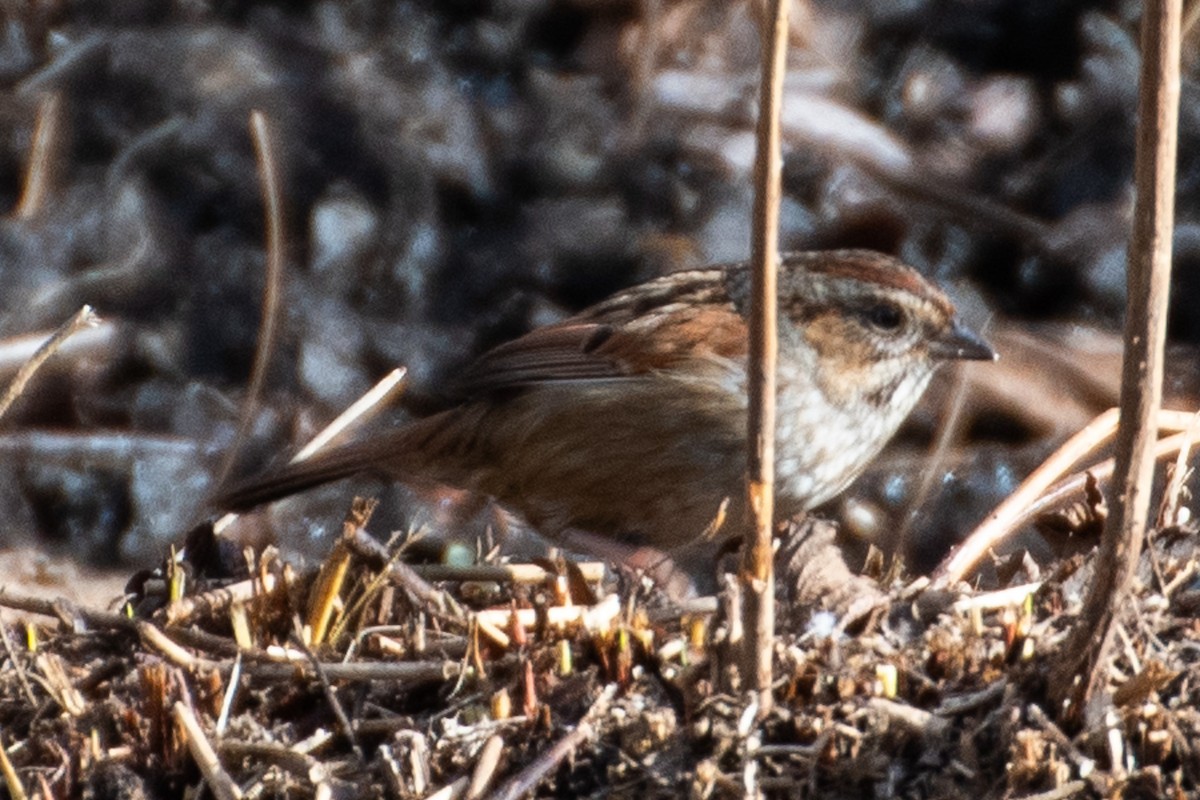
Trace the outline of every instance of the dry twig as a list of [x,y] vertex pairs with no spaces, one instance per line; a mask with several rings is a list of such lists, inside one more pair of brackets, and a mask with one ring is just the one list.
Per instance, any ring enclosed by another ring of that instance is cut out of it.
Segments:
[[493,794],[490,800],[517,800],[532,791],[541,781],[579,746],[588,740],[594,734],[593,721],[605,712],[616,692],[617,684],[610,684],[604,689],[574,730],[565,736]]
[[283,215],[280,184],[271,132],[266,119],[261,111],[253,110],[250,116],[250,127],[257,157],[266,224],[266,272],[263,294],[261,325],[251,374],[242,408],[236,437],[217,474],[217,485],[224,483],[236,461],[240,445],[249,430],[266,377],[278,322],[285,264]]
[[1023,481],[1021,485],[987,517],[934,573],[931,586],[935,590],[949,588],[963,578],[977,562],[1012,526],[1011,520],[1023,509],[1031,505],[1071,466],[1097,447],[1110,436],[1117,423],[1117,409],[1110,409],[1097,417],[1086,427],[1070,439]]
[[[112,358],[119,340],[118,326],[111,321],[94,319],[90,326],[77,331],[58,351],[58,358],[79,361],[90,359],[96,361]],[[7,338],[0,342],[0,375],[14,374],[33,356],[52,333],[36,332]]]
[[13,800],[27,800],[27,795],[14,766],[8,757],[7,750],[0,740],[0,772],[3,776],[5,785],[10,795]]
[[[363,424],[370,419],[392,399],[402,387],[406,369],[402,367],[393,370],[386,375],[324,428],[291,459],[292,464],[309,458],[350,428]],[[214,533],[220,534],[239,516],[234,513],[226,513],[213,524]]]
[[[481,582],[509,583],[529,585],[544,584],[555,575],[537,564],[517,563],[504,564],[479,564],[463,565],[441,564],[414,564],[409,566],[415,573],[426,581]],[[578,569],[584,580],[593,583],[603,580],[605,572],[604,562],[579,562],[572,565]]]
[[230,760],[243,759],[252,759],[276,765],[294,774],[302,775],[310,781],[317,790],[315,797],[331,797],[332,791],[328,767],[309,755],[298,751],[294,748],[265,743],[250,743],[225,740],[217,744],[220,755]]
[[1180,524],[1180,507],[1184,490],[1184,484],[1189,472],[1187,461],[1192,448],[1200,434],[1200,412],[1192,416],[1192,423],[1188,426],[1184,443],[1179,450],[1171,472],[1168,486],[1164,493],[1157,521],[1159,528]]
[[1068,719],[1079,720],[1087,703],[1105,683],[1112,624],[1126,596],[1140,553],[1149,510],[1154,449],[1161,394],[1173,227],[1179,91],[1181,0],[1148,0],[1143,6],[1140,81],[1135,176],[1137,195],[1127,269],[1127,304],[1121,398],[1121,421],[1117,436],[1116,472],[1123,485],[1112,497],[1112,509],[1097,557],[1095,575],[1076,626],[1058,654],[1051,685]]
[[[920,580],[914,582],[913,591],[927,588],[948,589],[971,572],[984,554],[1013,532],[1045,513],[1061,505],[1083,489],[1089,476],[1098,481],[1106,480],[1114,472],[1114,459],[1105,460],[1060,480],[1060,476],[1071,466],[1106,442],[1116,430],[1118,409],[1111,409],[1098,416],[1047,459],[964,540],[934,573],[930,581]],[[1194,438],[1188,432],[1194,416],[1191,412],[1159,410],[1157,421],[1159,430],[1184,432],[1153,442],[1153,458],[1159,459],[1178,453]]]
[[32,219],[43,206],[50,191],[53,174],[56,146],[60,138],[59,127],[62,115],[62,99],[59,91],[49,91],[43,95],[39,103],[28,165],[20,199],[16,209],[16,218],[24,220]]
[[0,418],[4,415],[24,390],[29,381],[42,365],[59,350],[66,340],[79,331],[94,326],[98,323],[98,318],[90,306],[84,305],[80,310],[51,335],[34,353],[18,372],[0,399]]
[[485,741],[476,762],[476,767],[472,775],[465,797],[469,800],[476,800],[482,796],[494,778],[504,747],[504,740],[499,734],[494,734]]
[[291,463],[296,463],[309,458],[353,425],[361,425],[391,401],[402,387],[407,371],[403,366],[394,369],[377,382],[374,386],[348,407],[291,458]]
[[745,534],[741,572],[745,620],[741,655],[742,679],[755,693],[760,714],[765,716],[771,708],[772,663],[774,630],[774,579],[773,566],[775,394],[776,387],[778,235],[782,161],[780,125],[780,109],[786,65],[790,0],[772,0],[762,28],[763,60],[756,139],[755,194],[752,228],[751,310],[749,328],[748,387],[749,391],[747,497],[751,520]]
[[318,658],[305,644],[303,635],[304,631],[299,618],[294,617],[294,626],[297,645],[301,650],[320,683],[328,705],[342,729],[343,734],[347,739],[355,756],[360,764],[365,763],[365,758],[356,736],[355,729],[340,702],[334,689],[329,676]]
[[0,589],[0,606],[56,618],[68,629],[76,629],[80,623],[98,628],[132,631],[136,629],[137,623],[128,617],[110,612],[93,610],[78,606],[64,599],[50,600],[19,595]]
[[174,717],[184,734],[184,738],[193,757],[204,776],[206,784],[218,800],[239,800],[243,796],[239,788],[221,765],[214,748],[204,733],[191,709],[182,702],[176,702],[174,706]]

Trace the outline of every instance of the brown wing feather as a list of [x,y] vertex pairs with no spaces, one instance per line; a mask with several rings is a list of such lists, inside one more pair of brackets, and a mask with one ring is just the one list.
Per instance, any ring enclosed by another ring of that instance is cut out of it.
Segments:
[[621,365],[594,352],[596,343],[601,342],[612,333],[612,327],[604,323],[567,321],[559,324],[537,329],[515,340],[504,344],[486,353],[471,366],[460,381],[460,388],[464,394],[473,395],[551,381],[601,379],[611,379],[624,375]]
[[628,326],[608,337],[596,350],[596,354],[624,365],[631,373],[668,369],[686,361],[711,358],[738,359],[744,357],[747,345],[747,331],[745,320],[731,307],[716,306],[694,307],[678,306]]
[[604,321],[568,321],[536,330],[487,353],[468,370],[460,385],[466,394],[475,395],[537,384],[564,381],[618,380],[670,368],[681,362],[699,357],[736,358],[745,352],[747,334],[744,320],[730,307],[694,307],[673,304],[629,322],[611,324]]

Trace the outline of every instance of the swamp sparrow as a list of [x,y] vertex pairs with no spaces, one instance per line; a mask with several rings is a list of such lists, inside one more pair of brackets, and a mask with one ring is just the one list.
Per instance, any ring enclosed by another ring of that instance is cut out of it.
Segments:
[[[747,410],[746,370],[750,275],[745,263],[671,274],[630,288],[564,321],[538,329],[485,354],[463,375],[464,404],[281,470],[228,491],[218,502],[231,509],[243,509],[362,471],[381,472],[403,480],[425,479],[486,493],[519,512],[542,533],[554,537],[573,530],[668,550],[693,542],[712,526],[727,498],[726,516],[736,522],[744,512]],[[776,509],[780,519],[811,508],[841,492],[885,444],[917,402],[938,363],[950,359],[993,359],[992,348],[960,323],[947,296],[913,270],[890,257],[866,250],[786,254],[779,271],[776,463]]]

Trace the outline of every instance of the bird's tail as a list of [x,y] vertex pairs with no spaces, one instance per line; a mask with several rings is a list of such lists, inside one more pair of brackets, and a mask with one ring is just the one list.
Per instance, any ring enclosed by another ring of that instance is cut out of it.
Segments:
[[229,511],[245,511],[319,486],[366,472],[378,472],[397,478],[422,474],[429,438],[442,428],[443,414],[411,423],[376,438],[337,447],[312,457],[254,477],[220,490],[214,500],[215,507]]

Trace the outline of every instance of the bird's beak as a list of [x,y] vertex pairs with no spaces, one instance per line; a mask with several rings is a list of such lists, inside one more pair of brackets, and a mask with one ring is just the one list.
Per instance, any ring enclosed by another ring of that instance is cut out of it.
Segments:
[[984,360],[995,360],[998,354],[977,334],[962,324],[960,320],[954,319],[950,327],[942,334],[930,343],[929,354],[936,359]]

